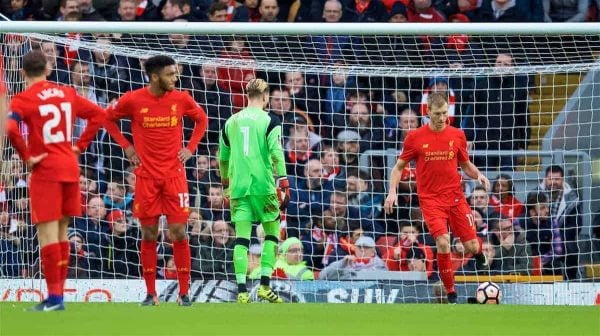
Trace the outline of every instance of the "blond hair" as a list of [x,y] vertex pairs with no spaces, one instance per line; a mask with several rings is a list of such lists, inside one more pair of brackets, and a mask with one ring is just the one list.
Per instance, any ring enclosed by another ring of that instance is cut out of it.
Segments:
[[263,93],[268,91],[269,87],[268,83],[265,80],[258,78],[249,81],[246,86],[246,94],[247,92],[249,98],[251,99],[260,97]]
[[433,92],[429,94],[427,101],[429,109],[433,107],[441,107],[445,104],[448,104],[448,98],[447,93],[441,92]]

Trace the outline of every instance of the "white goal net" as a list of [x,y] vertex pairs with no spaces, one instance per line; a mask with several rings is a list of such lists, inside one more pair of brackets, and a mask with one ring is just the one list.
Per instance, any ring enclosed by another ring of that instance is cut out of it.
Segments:
[[[448,92],[450,124],[463,129],[470,143],[471,159],[491,180],[493,188],[487,192],[465,176],[464,187],[484,249],[491,261],[489,268],[479,268],[458,239],[452,239],[452,255],[459,295],[468,296],[480,281],[513,282],[504,293],[510,303],[548,303],[553,293],[521,286],[544,282],[554,284],[589,282],[600,277],[598,250],[600,198],[600,74],[600,40],[598,34],[499,35],[473,34],[414,35],[365,33],[361,34],[244,35],[194,32],[165,34],[123,33],[107,24],[104,33],[13,33],[0,29],[0,90],[5,86],[8,99],[25,88],[19,71],[23,54],[41,48],[53,67],[48,79],[75,87],[80,94],[104,107],[128,91],[146,86],[143,61],[152,55],[168,55],[177,60],[180,70],[179,89],[188,91],[209,116],[209,129],[187,167],[191,207],[188,231],[192,252],[192,290],[198,300],[230,300],[236,288],[232,256],[235,234],[221,186],[216,157],[218,133],[227,118],[245,105],[243,87],[250,78],[264,78],[271,86],[269,113],[283,121],[287,169],[292,185],[292,199],[282,221],[277,269],[274,273],[282,290],[292,288],[288,300],[400,302],[435,302],[439,290],[435,244],[424,223],[415,191],[415,170],[405,169],[399,189],[399,206],[391,216],[382,211],[389,175],[408,131],[428,122],[426,98],[433,91]],[[83,218],[76,218],[68,233],[72,248],[70,279],[140,279],[139,224],[131,214],[135,176],[118,145],[102,129],[86,152],[80,156]],[[28,204],[28,172],[10,145],[4,140],[0,178],[0,279],[40,279],[39,250]],[[161,221],[158,279],[171,280],[176,276],[167,224]],[[252,236],[249,277],[255,276],[261,245],[261,229],[255,229]],[[164,282],[163,295],[174,295],[174,285]],[[73,135],[77,138],[85,124],[78,120]],[[192,125],[185,119],[185,139],[189,139]],[[132,128],[123,120],[120,127],[127,136]],[[335,263],[353,256],[353,262]],[[363,248],[355,245],[360,236]]]

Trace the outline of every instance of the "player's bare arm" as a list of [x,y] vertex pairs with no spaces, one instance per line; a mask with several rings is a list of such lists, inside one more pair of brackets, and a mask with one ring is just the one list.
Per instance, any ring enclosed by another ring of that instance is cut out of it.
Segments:
[[397,206],[397,187],[400,181],[402,170],[406,167],[407,162],[401,159],[398,159],[391,173],[390,181],[388,191],[388,195],[384,203],[384,207],[386,214],[392,214],[394,206]]
[[459,164],[464,173],[469,177],[473,179],[475,179],[481,184],[485,186],[486,190],[490,191],[490,183],[486,176],[482,174],[478,168],[470,161],[463,161],[465,162],[460,162]]

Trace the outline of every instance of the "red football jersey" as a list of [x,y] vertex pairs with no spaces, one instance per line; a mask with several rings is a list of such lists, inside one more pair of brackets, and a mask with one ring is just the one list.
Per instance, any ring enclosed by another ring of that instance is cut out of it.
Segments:
[[[46,81],[40,81],[32,85],[27,89],[13,97],[10,104],[10,112],[7,130],[10,140],[25,162],[30,156],[35,156],[45,153],[49,155],[34,167],[32,173],[32,179],[41,179],[50,181],[71,182],[79,182],[79,168],[78,159],[72,148],[72,135],[73,125],[76,118],[88,119],[87,127],[75,145],[83,152],[93,138],[104,121],[105,113],[103,109],[86,99],[78,95],[73,88]],[[17,125],[22,121],[27,125],[28,133],[28,143],[26,146],[21,136]]]
[[441,132],[434,132],[427,124],[409,132],[403,144],[403,150],[400,158],[407,162],[416,159],[416,167],[417,191],[421,204],[448,205],[455,205],[464,195],[461,185],[461,177],[458,171],[458,163],[468,161],[467,143],[466,138],[462,130],[447,125]]
[[182,148],[183,135],[182,116],[188,116],[197,123],[190,138],[187,147],[193,154],[206,130],[209,121],[204,111],[187,92],[174,90],[166,93],[159,97],[150,93],[149,88],[145,87],[137,90],[128,92],[120,98],[118,102],[108,108],[107,122],[105,127],[109,133],[121,147],[126,148],[132,145],[121,133],[115,122],[123,117],[131,119],[134,146],[141,163],[140,167],[136,171],[137,175],[155,178],[168,178],[181,175],[184,171],[184,166],[178,159],[178,153]]

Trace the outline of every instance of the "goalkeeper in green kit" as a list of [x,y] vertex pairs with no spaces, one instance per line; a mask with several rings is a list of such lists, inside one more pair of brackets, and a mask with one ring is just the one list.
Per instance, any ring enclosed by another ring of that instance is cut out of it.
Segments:
[[280,209],[285,209],[289,201],[289,189],[281,140],[281,126],[279,120],[273,120],[263,109],[269,101],[269,86],[263,79],[253,79],[245,86],[248,97],[248,106],[228,119],[220,135],[219,161],[223,187],[227,189],[230,198],[231,220],[235,224],[236,238],[233,256],[236,279],[238,286],[238,303],[250,303],[250,296],[246,287],[246,279],[252,222],[261,222],[266,235],[260,262],[261,272],[260,286],[257,293],[259,299],[266,300],[272,303],[281,303],[282,299],[268,287],[275,262],[280,222]]

